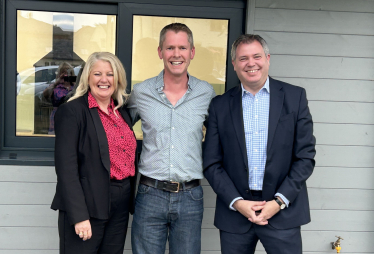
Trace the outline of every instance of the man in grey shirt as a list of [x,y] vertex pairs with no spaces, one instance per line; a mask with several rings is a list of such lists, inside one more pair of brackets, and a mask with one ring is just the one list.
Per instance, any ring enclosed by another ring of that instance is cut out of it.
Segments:
[[195,53],[192,32],[185,24],[174,23],[164,27],[161,31],[158,54],[164,63],[164,70],[157,76],[135,85],[132,91],[128,105],[134,123],[141,118],[143,135],[143,144],[139,167],[141,175],[136,201],[135,212],[132,225],[132,251],[136,254],[165,254],[166,240],[169,239],[169,249],[171,254],[188,253],[200,253],[201,247],[201,227],[203,212],[203,192],[199,180],[203,178],[202,165],[202,154],[203,124],[207,117],[209,104],[215,93],[211,85],[188,74],[187,69]]

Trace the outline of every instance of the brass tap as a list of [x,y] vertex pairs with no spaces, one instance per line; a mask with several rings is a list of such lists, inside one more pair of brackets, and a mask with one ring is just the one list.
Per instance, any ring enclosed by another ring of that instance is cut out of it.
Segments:
[[332,249],[336,249],[337,253],[340,253],[341,248],[340,245],[340,240],[345,240],[341,237],[339,236],[335,236],[338,238],[335,242],[331,242],[332,246]]

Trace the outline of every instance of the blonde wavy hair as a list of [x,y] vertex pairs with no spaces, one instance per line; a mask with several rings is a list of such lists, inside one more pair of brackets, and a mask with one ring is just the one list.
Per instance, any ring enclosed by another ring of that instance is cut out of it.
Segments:
[[118,105],[114,108],[114,113],[116,113],[116,110],[125,104],[129,96],[126,92],[127,83],[126,78],[126,73],[124,68],[121,62],[118,57],[111,53],[107,52],[96,52],[91,54],[88,58],[82,73],[80,79],[78,86],[75,93],[68,101],[71,101],[80,97],[87,93],[89,89],[89,76],[95,63],[99,60],[104,61],[110,63],[113,70],[114,78],[114,87],[115,91],[112,95],[112,98],[117,101]]

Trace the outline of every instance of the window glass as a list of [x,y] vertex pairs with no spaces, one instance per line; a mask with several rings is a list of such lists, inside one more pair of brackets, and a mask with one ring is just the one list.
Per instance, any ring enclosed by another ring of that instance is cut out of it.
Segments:
[[16,136],[54,136],[54,126],[53,117],[58,107],[70,94],[78,82],[80,71],[88,57],[92,52],[105,51],[115,54],[116,30],[116,15],[97,15],[17,10],[17,76],[16,89],[17,93],[16,108]]
[[[159,34],[162,28],[168,24],[177,22],[186,24],[191,30],[193,34],[195,49],[195,56],[190,65],[187,71],[192,75],[208,82],[214,87],[216,94],[222,94],[225,92],[226,74],[226,61],[228,34],[228,20],[212,19],[179,18],[171,17],[142,16],[133,16],[133,38],[132,71],[132,86],[147,79],[158,75],[163,69],[163,61],[159,59],[157,52],[159,41]],[[138,139],[142,139],[141,125],[140,121],[134,126],[134,130]]]

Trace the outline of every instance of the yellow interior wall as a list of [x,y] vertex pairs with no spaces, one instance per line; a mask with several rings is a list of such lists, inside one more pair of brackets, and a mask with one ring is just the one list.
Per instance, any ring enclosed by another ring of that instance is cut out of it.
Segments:
[[[98,52],[102,51],[109,52],[115,54],[116,30],[116,16],[112,15],[107,15],[107,24],[95,24],[95,26],[84,26],[78,30],[74,32],[74,52],[85,61],[88,59],[89,55],[94,52]],[[93,16],[88,14],[75,14],[74,19],[78,24],[80,20],[87,20],[87,16]]]
[[[34,19],[32,18],[33,12],[29,12],[28,18],[21,16],[21,11],[17,11],[17,71],[20,73],[28,69],[33,68],[33,64],[52,50],[52,35],[53,31],[51,25]],[[24,84],[21,88],[20,94],[17,98],[16,114],[16,126],[17,132],[23,132],[28,134],[32,134],[34,130],[34,85]],[[35,77],[31,76],[29,80],[31,84],[35,82]],[[46,15],[50,15],[52,21],[52,13],[46,13]]]
[[[46,12],[24,11],[17,11],[17,71],[20,73],[27,73],[27,69],[34,69],[33,65],[52,50],[53,36],[53,12]],[[87,21],[89,18],[93,20],[92,25],[80,27],[74,30],[74,52],[85,61],[91,53],[99,51],[106,51],[115,54],[116,30],[116,16],[112,15],[106,16],[107,24],[96,24],[94,17],[98,15],[84,14],[74,14],[74,25],[83,20]],[[20,93],[17,97],[16,114],[16,129],[17,135],[32,135],[34,131],[34,102],[35,92],[34,85],[29,83],[35,83],[35,78],[33,74],[32,76],[28,78],[28,83],[23,83]],[[39,21],[33,17],[38,15],[42,15],[44,20],[48,20],[48,22]]]
[[[195,50],[195,56],[190,65],[188,70],[191,75],[208,82],[214,87],[216,94],[222,94],[225,92],[227,43],[228,33],[228,21],[224,20],[164,17],[142,16],[133,16],[133,40],[132,85],[158,75],[163,69],[163,61],[159,59],[157,52],[159,41],[159,34],[163,27],[171,23],[177,22],[186,24],[191,30],[193,34]],[[138,139],[142,139],[141,123],[139,122],[134,126],[134,130]]]

